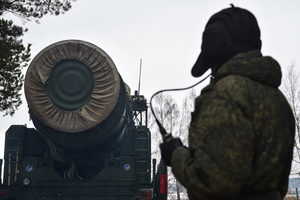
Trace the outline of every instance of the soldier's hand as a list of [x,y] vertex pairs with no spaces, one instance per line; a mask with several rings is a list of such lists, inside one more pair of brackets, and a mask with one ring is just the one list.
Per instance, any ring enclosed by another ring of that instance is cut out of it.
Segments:
[[183,147],[183,143],[181,142],[180,138],[172,138],[172,139],[168,141],[161,144],[160,145],[161,155],[164,162],[169,166],[171,166],[171,157],[174,150],[179,147]]

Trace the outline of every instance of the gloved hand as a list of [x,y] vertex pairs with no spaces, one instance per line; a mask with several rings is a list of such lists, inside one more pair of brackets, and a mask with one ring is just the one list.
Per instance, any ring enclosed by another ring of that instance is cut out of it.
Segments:
[[164,162],[169,166],[171,166],[171,157],[174,150],[179,147],[183,147],[183,143],[181,142],[180,138],[172,138],[170,141],[160,144],[161,155]]

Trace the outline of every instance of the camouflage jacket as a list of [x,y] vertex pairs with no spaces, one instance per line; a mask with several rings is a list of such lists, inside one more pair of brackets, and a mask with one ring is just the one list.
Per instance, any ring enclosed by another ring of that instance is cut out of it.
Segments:
[[192,114],[192,119],[189,131],[189,149],[179,148],[173,152],[171,162],[172,170],[175,176],[187,189],[191,199],[211,200],[234,199],[239,195],[271,190],[278,190],[283,197],[286,193],[292,157],[295,129],[295,123],[292,111],[286,99],[278,88],[281,83],[281,72],[279,64],[270,57],[263,57],[259,51],[251,51],[236,56],[220,67],[215,77],[208,86],[201,91],[201,95],[195,100],[195,110]]

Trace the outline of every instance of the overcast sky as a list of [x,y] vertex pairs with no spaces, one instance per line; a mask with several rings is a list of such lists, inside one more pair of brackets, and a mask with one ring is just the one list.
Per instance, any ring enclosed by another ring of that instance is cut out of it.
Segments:
[[[41,50],[51,44],[65,39],[76,39],[88,41],[100,47],[111,57],[123,79],[131,88],[132,94],[138,87],[140,59],[142,59],[141,93],[149,100],[152,94],[161,89],[183,87],[191,85],[201,79],[190,76],[190,70],[200,52],[201,38],[204,27],[210,16],[224,8],[228,8],[231,2],[237,7],[241,7],[250,10],[256,17],[261,30],[262,48],[262,54],[274,57],[280,64],[284,75],[288,66],[293,60],[299,67],[300,59],[300,0],[294,0],[208,0],[102,0],[77,0],[70,11],[61,16],[47,16],[41,19],[41,23],[29,22],[24,25],[30,30],[24,35],[24,43],[32,43],[32,59]],[[32,127],[27,111],[27,104],[23,94],[23,104],[13,117],[0,117],[0,158],[3,158],[4,136],[7,129],[14,124],[27,124]],[[4,18],[13,19],[16,24],[22,25],[20,20],[6,13]],[[186,95],[184,92],[174,94],[175,98]],[[198,94],[205,83],[196,88]]]

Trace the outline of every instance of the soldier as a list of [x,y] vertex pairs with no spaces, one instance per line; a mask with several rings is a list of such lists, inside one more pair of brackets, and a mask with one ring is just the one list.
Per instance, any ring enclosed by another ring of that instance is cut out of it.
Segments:
[[278,88],[281,83],[281,70],[279,64],[273,58],[261,55],[261,48],[260,31],[256,19],[253,14],[244,9],[232,6],[217,13],[210,18],[203,33],[201,52],[192,70],[192,76],[198,77],[204,74],[209,68],[213,72],[210,84],[201,91],[201,95],[195,99],[195,110],[192,114],[192,119],[189,130],[189,147],[184,147],[178,137],[160,145],[162,156],[166,164],[172,167],[172,171],[177,179],[185,186],[189,194],[190,199],[209,200],[278,200],[283,199],[287,191],[289,174],[291,166],[295,129],[295,123],[292,111],[286,99]]

